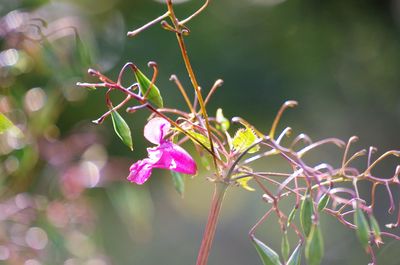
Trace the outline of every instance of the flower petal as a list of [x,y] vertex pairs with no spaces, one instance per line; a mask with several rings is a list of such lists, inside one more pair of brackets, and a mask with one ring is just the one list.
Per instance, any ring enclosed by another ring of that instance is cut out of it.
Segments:
[[184,149],[179,146],[168,141],[166,141],[156,148],[148,149],[149,157],[158,157],[161,152],[161,156],[158,160],[153,166],[155,168],[162,168],[171,170],[185,174],[189,174],[192,175],[196,174],[197,170],[197,166],[194,160]]
[[155,162],[150,159],[142,159],[144,160],[140,160],[133,164],[130,168],[130,173],[127,179],[132,182],[136,183],[140,185],[147,181],[147,180],[150,176],[152,172],[152,168],[154,167],[154,163]]
[[148,122],[144,128],[144,135],[147,140],[154,144],[158,145],[162,143],[163,139],[170,129],[171,125],[168,121],[162,118],[158,117],[152,119]]

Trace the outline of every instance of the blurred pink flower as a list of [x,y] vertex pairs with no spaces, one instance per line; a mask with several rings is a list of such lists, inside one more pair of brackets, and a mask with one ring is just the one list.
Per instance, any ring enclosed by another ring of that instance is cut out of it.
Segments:
[[196,174],[197,168],[195,161],[193,159],[184,149],[170,141],[163,139],[170,129],[170,123],[162,118],[152,118],[146,125],[144,129],[144,135],[147,140],[157,145],[156,147],[146,149],[148,152],[148,157],[133,164],[130,168],[130,173],[127,179],[138,184],[144,184],[150,176],[153,168],[158,168],[167,169],[186,174]]

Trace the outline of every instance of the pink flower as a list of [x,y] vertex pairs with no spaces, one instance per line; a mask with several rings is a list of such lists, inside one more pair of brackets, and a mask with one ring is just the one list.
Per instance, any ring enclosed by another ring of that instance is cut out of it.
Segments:
[[151,148],[147,148],[148,153],[148,157],[133,164],[130,168],[130,173],[127,179],[138,184],[144,184],[150,176],[153,168],[158,168],[167,169],[186,174],[196,174],[197,168],[195,161],[193,159],[184,149],[170,141],[163,139],[170,129],[170,123],[162,118],[154,118],[146,124],[144,131],[144,135],[147,140],[157,145],[156,147]]

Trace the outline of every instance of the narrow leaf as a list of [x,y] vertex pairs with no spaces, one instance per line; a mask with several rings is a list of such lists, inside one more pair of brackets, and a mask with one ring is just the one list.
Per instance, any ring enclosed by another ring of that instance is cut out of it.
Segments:
[[291,223],[294,219],[297,211],[297,210],[296,206],[295,209],[294,207],[290,213],[289,213],[287,221],[287,227],[289,227]]
[[[151,81],[136,67],[134,67],[134,70],[135,76],[139,85],[140,91],[144,96],[147,92],[149,88],[151,89],[149,92],[147,96],[147,100],[149,101],[159,108],[163,108],[163,100],[160,93],[159,89],[153,84],[152,86]],[[150,84],[151,86],[151,88],[150,88]]]
[[14,126],[14,125],[4,114],[0,113],[0,134],[3,133],[9,129],[13,128]]
[[356,207],[354,215],[354,223],[356,226],[356,233],[359,239],[361,244],[366,251],[369,245],[369,230],[370,230],[368,222],[365,216],[363,211],[358,207]]
[[[189,131],[190,135],[200,142],[201,143],[206,147],[209,149],[211,149],[210,142],[207,136],[204,135],[196,132],[194,131]],[[192,140],[195,144],[200,144],[197,142]]]
[[288,260],[290,249],[290,245],[287,233],[286,231],[283,235],[281,245],[281,251],[283,258],[285,261]]
[[318,203],[318,211],[321,211],[328,205],[329,201],[330,198],[328,193],[326,193],[322,195]]
[[[243,152],[253,144],[257,139],[257,137],[253,131],[249,128],[244,129],[242,128],[237,131],[233,139],[232,145],[235,150],[240,153]],[[258,151],[260,147],[258,146],[260,145],[257,145],[251,149],[248,153],[254,153]]]
[[131,150],[133,150],[133,146],[130,128],[126,122],[122,117],[117,111],[113,110],[112,112],[111,110],[111,114],[114,130],[123,143],[128,146]]
[[319,226],[315,224],[313,224],[309,235],[307,238],[306,242],[305,255],[308,262],[307,264],[310,265],[317,265],[321,264],[324,252],[324,246],[322,234]]
[[90,65],[92,60],[91,59],[90,51],[88,47],[82,40],[78,34],[77,33],[75,37],[76,39],[76,46],[78,58],[81,65],[81,67],[86,67]]
[[18,137],[22,137],[23,135],[22,131],[16,126],[2,113],[0,113],[0,134],[2,134],[9,130],[10,130],[11,133]]
[[313,203],[308,193],[302,202],[300,210],[300,220],[303,231],[306,236],[307,236],[310,234],[312,223],[313,207]]
[[181,174],[175,171],[172,171],[171,169],[172,180],[175,188],[179,195],[182,197],[184,196],[185,183],[184,182],[184,176]]
[[252,236],[252,240],[257,251],[263,263],[263,265],[281,265],[281,263],[279,259],[279,255],[277,253],[267,246],[262,242],[256,238]]
[[379,225],[377,221],[373,215],[371,215],[370,218],[370,222],[372,230],[374,234],[375,240],[379,242],[382,242],[381,235],[381,231]]
[[301,263],[301,245],[299,244],[295,249],[288,260],[286,264],[287,265],[300,265]]
[[225,132],[229,129],[230,125],[230,123],[228,119],[224,117],[223,113],[221,108],[218,108],[216,114],[216,120],[218,124],[216,128],[224,132]]
[[249,186],[248,183],[252,178],[253,180],[253,177],[245,177],[241,178],[236,181],[239,185],[240,186],[245,189],[249,191],[255,191],[255,189]]

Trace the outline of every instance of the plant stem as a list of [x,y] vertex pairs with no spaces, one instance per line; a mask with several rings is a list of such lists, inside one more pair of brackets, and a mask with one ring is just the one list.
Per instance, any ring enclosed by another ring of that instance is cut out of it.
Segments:
[[216,182],[215,187],[208,218],[201,245],[198,254],[196,265],[206,265],[207,263],[215,233],[222,204],[224,196],[226,192],[228,185],[223,182]]
[[[208,115],[206,110],[203,97],[190,61],[182,34],[180,25],[178,20],[175,15],[172,4],[172,0],[167,0],[167,3],[169,15],[176,31],[176,35],[177,39],[181,52],[184,63],[197,97],[200,107],[201,112],[205,121],[205,123],[212,153],[216,154],[216,151],[214,147],[214,143],[212,139],[211,131],[211,127],[209,121]],[[213,155],[213,160],[216,172],[218,177],[220,176],[217,160],[215,155]],[[200,9],[200,12],[207,6],[209,1],[206,1],[205,5]]]

